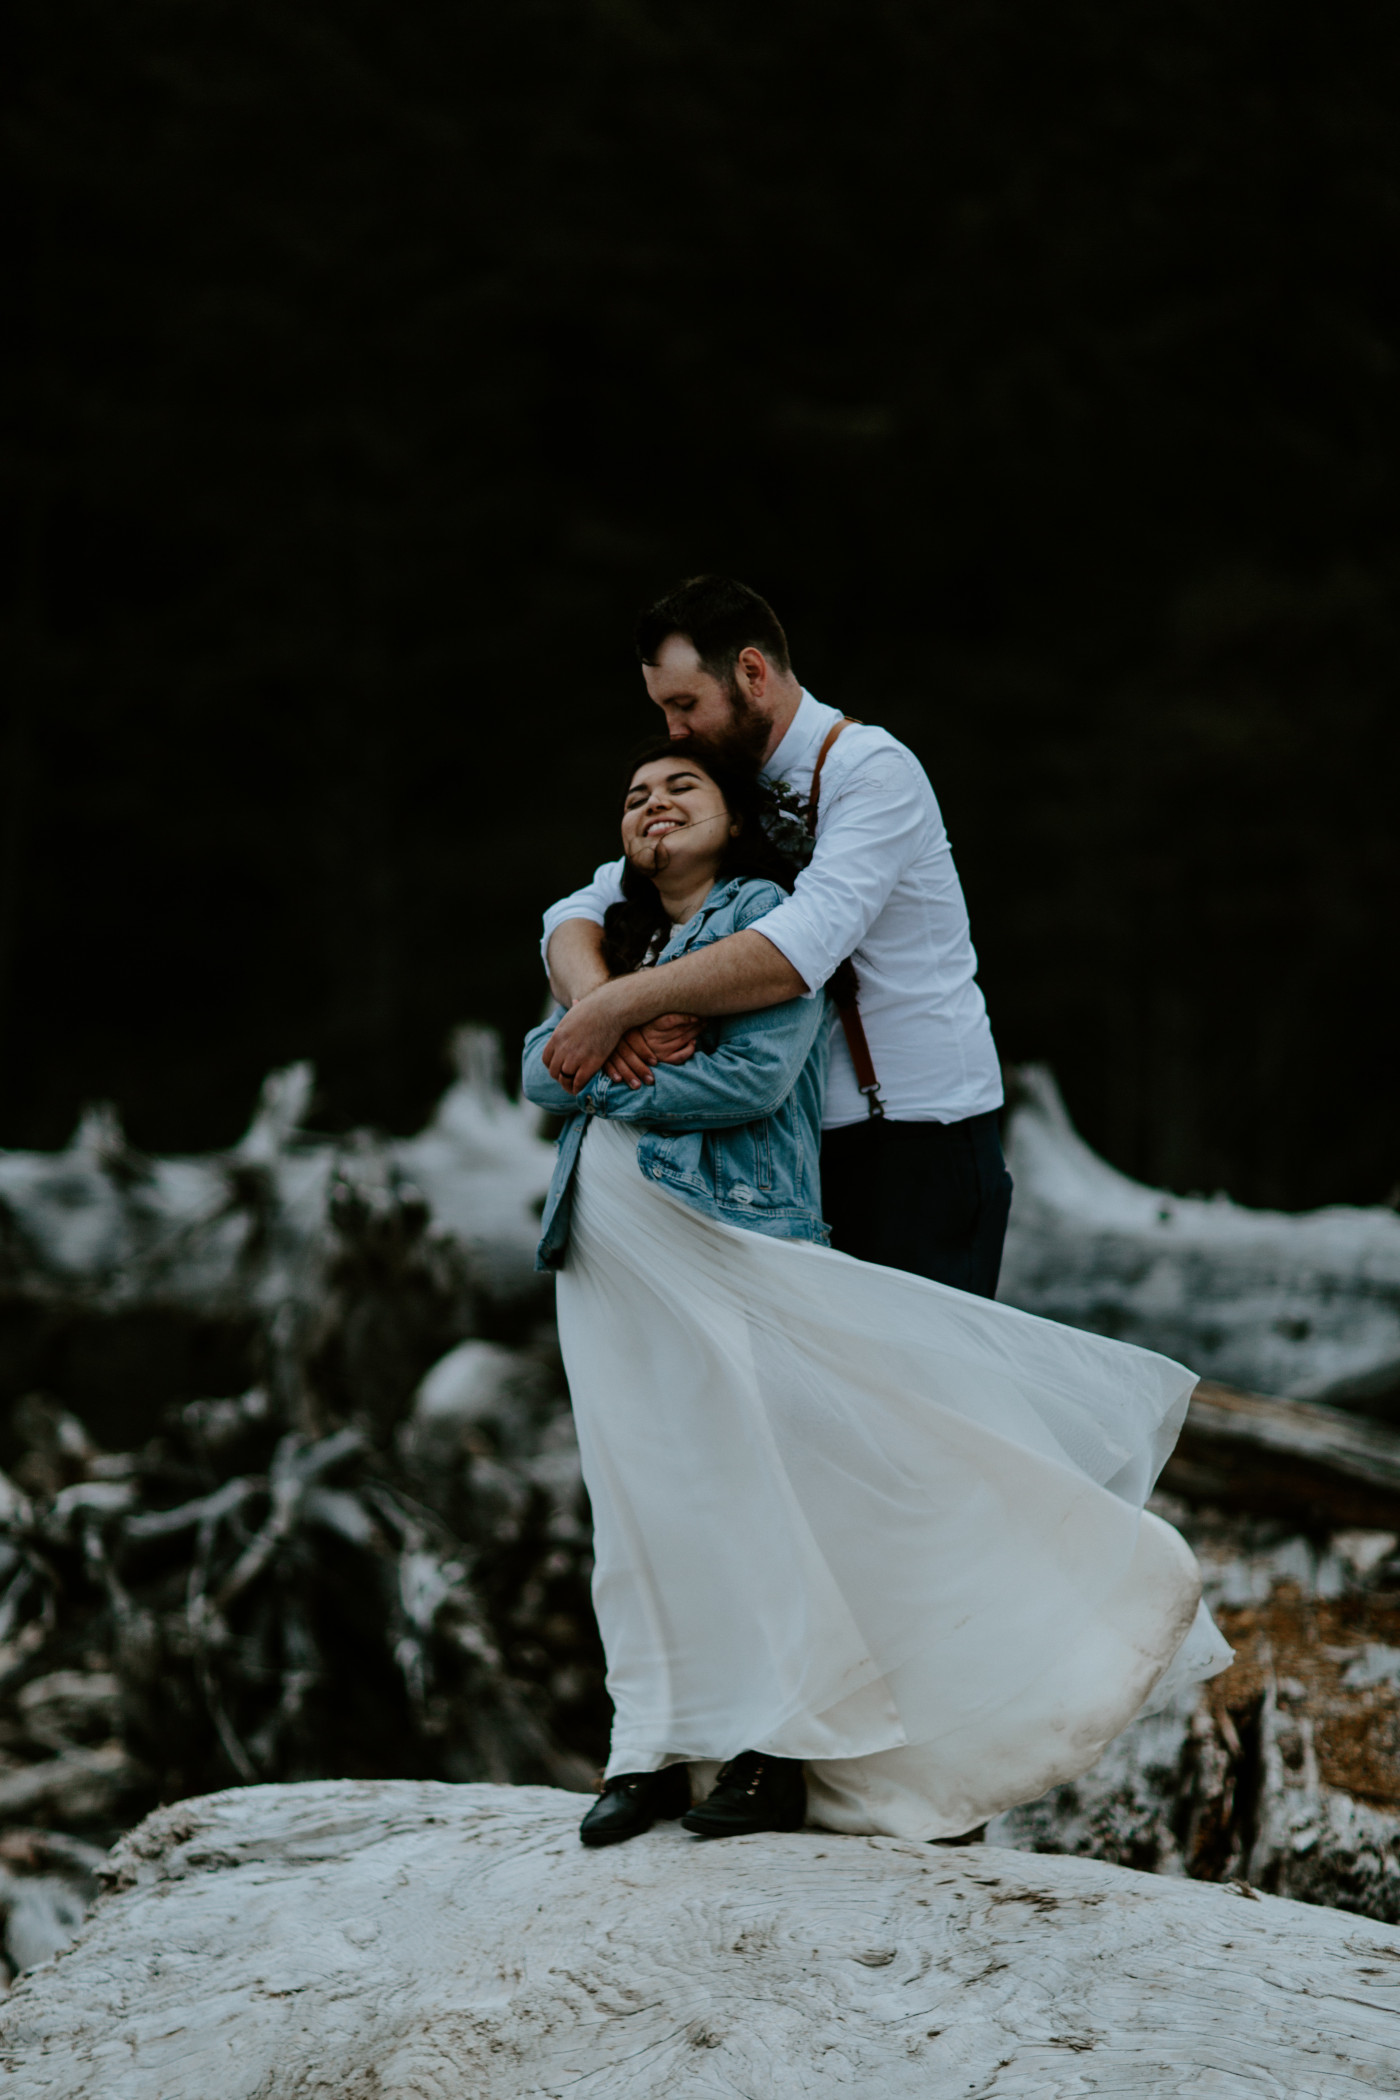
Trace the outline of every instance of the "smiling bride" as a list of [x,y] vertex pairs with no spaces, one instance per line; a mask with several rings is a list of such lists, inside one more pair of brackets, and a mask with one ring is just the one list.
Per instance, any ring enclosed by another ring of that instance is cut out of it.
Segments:
[[[817,1164],[832,1007],[825,991],[719,1021],[640,1082],[615,1065],[570,1095],[542,1059],[553,1020],[526,1038],[522,1080],[529,1099],[564,1120],[538,1260],[557,1272],[558,1324],[595,1526],[594,1595],[616,1718],[602,1793],[580,1827],[585,1844],[612,1844],[677,1815],[700,1838],[802,1826],[923,1839],[955,1836],[1083,1771],[1146,1704],[1226,1666],[1230,1654],[1200,1602],[1200,1574],[1187,1544],[1143,1506],[1178,1433],[1196,1377],[1170,1360],[829,1248]],[[604,957],[614,975],[673,959],[751,925],[778,904],[797,872],[764,831],[762,789],[738,773],[659,743],[628,770],[623,804],[624,900],[607,913]],[[720,1763],[707,1797],[695,1782]]]

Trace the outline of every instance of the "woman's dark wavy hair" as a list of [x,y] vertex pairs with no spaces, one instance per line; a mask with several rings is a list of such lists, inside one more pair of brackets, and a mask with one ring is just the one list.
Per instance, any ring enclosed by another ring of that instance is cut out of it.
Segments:
[[[763,820],[773,805],[771,795],[756,777],[730,766],[715,757],[679,751],[675,742],[664,737],[650,740],[630,758],[622,785],[623,800],[640,766],[663,757],[695,767],[713,781],[732,817],[741,821],[738,835],[727,840],[715,877],[720,882],[740,877],[768,879],[790,893],[798,873],[797,865],[768,837]],[[652,880],[628,860],[622,879],[624,901],[610,906],[604,918],[603,959],[613,976],[630,972],[641,966],[657,934],[668,940],[673,926]]]

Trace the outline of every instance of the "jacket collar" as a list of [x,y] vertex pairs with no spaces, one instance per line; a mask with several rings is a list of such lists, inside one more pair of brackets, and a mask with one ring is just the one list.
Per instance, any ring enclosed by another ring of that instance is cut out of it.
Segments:
[[749,878],[740,876],[714,885],[699,909],[690,920],[674,928],[670,939],[666,944],[666,950],[694,932],[710,917],[730,903]]

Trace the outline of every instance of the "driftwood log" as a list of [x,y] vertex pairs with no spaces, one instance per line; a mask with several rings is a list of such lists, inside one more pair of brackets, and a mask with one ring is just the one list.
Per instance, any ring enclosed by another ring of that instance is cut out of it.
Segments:
[[[302,1131],[312,1081],[305,1067],[272,1077],[249,1133],[227,1153],[177,1162],[144,1159],[97,1113],[63,1155],[0,1154],[0,1399],[0,1567],[0,1986],[71,1938],[92,1893],[100,1848],[157,1802],[249,1779],[547,1780],[579,1786],[602,1754],[608,1716],[590,1611],[588,1518],[545,1295],[529,1264],[551,1154],[530,1113],[505,1101],[492,1041],[470,1029],[458,1039],[459,1079],[419,1138],[325,1140]],[[1400,1432],[1347,1411],[1203,1384],[1165,1481],[1206,1567],[1210,1599],[1240,1659],[1200,1703],[1135,1725],[1084,1779],[1000,1820],[999,1843],[1264,1889],[1400,1923]],[[1396,1218],[1385,1212],[1332,1212],[1297,1221],[1165,1197],[1118,1177],[1075,1136],[1046,1079],[1039,1097],[1024,1078],[1012,1138],[1019,1189],[1008,1279],[1020,1301],[1252,1376],[1274,1362],[1307,1389],[1386,1376]]]
[[[504,1098],[495,1039],[469,1028],[456,1039],[459,1075],[427,1129],[411,1140],[308,1137],[309,1068],[273,1075],[247,1135],[226,1154],[162,1161],[134,1153],[110,1115],[92,1114],[63,1155],[0,1153],[0,1403],[0,1573],[0,1825],[53,1826],[104,1843],[155,1804],[232,1782],[353,1776],[588,1781],[607,1729],[588,1594],[590,1539],[546,1281],[532,1271],[538,1207],[553,1161],[533,1112]],[[0,1935],[20,1896],[0,1876]]]
[[248,1132],[228,1151],[187,1158],[150,1158],[129,1144],[112,1109],[92,1109],[62,1153],[0,1152],[0,1465],[14,1460],[3,1415],[32,1392],[62,1403],[109,1449],[127,1449],[156,1431],[168,1406],[263,1385],[294,1427],[314,1432],[337,1420],[355,1419],[375,1433],[401,1416],[421,1375],[449,1346],[473,1334],[524,1342],[551,1317],[550,1285],[533,1271],[539,1209],[554,1163],[534,1109],[508,1101],[500,1085],[500,1048],[488,1030],[462,1028],[454,1040],[459,1075],[422,1133],[401,1141],[362,1131],[337,1140],[303,1130],[315,1086],[309,1065],[270,1074]]
[[[504,1096],[499,1046],[487,1030],[463,1028],[454,1041],[458,1076],[424,1131],[411,1139],[317,1137],[305,1129],[315,1085],[308,1065],[270,1075],[248,1132],[229,1151],[184,1159],[147,1158],[128,1143],[111,1109],[91,1110],[63,1153],[0,1153],[0,1400],[41,1389],[69,1406],[113,1449],[151,1432],[165,1404],[266,1381],[296,1349],[327,1285],[326,1248],[347,1200],[383,1212],[402,1243],[417,1225],[426,1264],[419,1307],[399,1299],[397,1355],[418,1357],[411,1384],[442,1349],[474,1332],[517,1341],[550,1312],[548,1286],[532,1272],[539,1211],[553,1161],[533,1110]],[[1019,1307],[1165,1351],[1211,1378],[1248,1389],[1344,1404],[1384,1416],[1400,1410],[1400,1217],[1388,1208],[1335,1208],[1294,1216],[1172,1194],[1136,1183],[1096,1156],[1074,1129],[1048,1071],[1031,1065],[1016,1075],[1006,1143],[1017,1186],[999,1295]],[[374,1265],[395,1252],[385,1231]]]
[[1265,1515],[1276,1515],[1323,1527],[1400,1528],[1400,1430],[1321,1404],[1273,1398],[1202,1380],[1192,1397],[1182,1435],[1162,1479],[1165,1488],[1194,1502]]
[[1096,1155],[1075,1130],[1048,1069],[1027,1065],[1014,1075],[1006,1150],[1016,1186],[998,1296],[1029,1311],[1157,1349],[1213,1379],[1248,1389],[1338,1403],[1390,1416],[1400,1410],[1400,1215],[1388,1207],[1334,1207],[1298,1214],[1249,1209],[1219,1196],[1183,1196],[1137,1183]]
[[1400,1930],[1227,1887],[1172,1881],[1080,1860],[809,1833],[701,1844],[668,1825],[609,1853],[585,1853],[574,1834],[581,1799],[544,1788],[342,1783],[242,1790],[160,1811],[117,1850],[106,1896],[74,1949],[22,1980],[5,2004],[0,2049],[22,2100],[270,2100],[321,2093],[345,2100],[419,2094],[437,2100],[627,2100],[852,2092],[890,2099],[978,2093],[1008,2100],[1091,2094],[1303,2095],[1328,2100],[1400,2087]]

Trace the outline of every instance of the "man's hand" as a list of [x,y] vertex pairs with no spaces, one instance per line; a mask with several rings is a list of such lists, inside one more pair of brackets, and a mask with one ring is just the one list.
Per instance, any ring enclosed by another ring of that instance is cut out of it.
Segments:
[[542,1053],[547,1070],[569,1093],[577,1093],[601,1067],[612,1080],[627,1084],[633,1090],[654,1083],[650,1067],[656,1063],[683,1064],[693,1056],[703,1021],[697,1015],[671,1013],[633,1027],[622,1007],[635,983],[635,977],[612,980],[576,1003],[558,1025]]
[[543,1061],[554,1080],[570,1094],[577,1094],[613,1054],[634,1019],[625,1006],[629,978],[608,981],[576,1002],[560,1020],[543,1051]]
[[[614,1054],[630,1029],[646,1027],[661,1015],[687,1012],[719,1016],[764,1008],[804,994],[809,988],[784,956],[757,928],[731,934],[674,961],[614,978],[585,993],[560,1021],[544,1050],[544,1062],[552,1077],[568,1092],[575,1095]],[[567,922],[558,933],[569,932],[578,922]]]
[[699,1033],[703,1024],[700,1016],[669,1013],[642,1027],[629,1029],[604,1065],[608,1077],[616,1082],[625,1083],[635,1091],[642,1085],[654,1084],[650,1068],[655,1063],[679,1065],[688,1061],[695,1053]]

